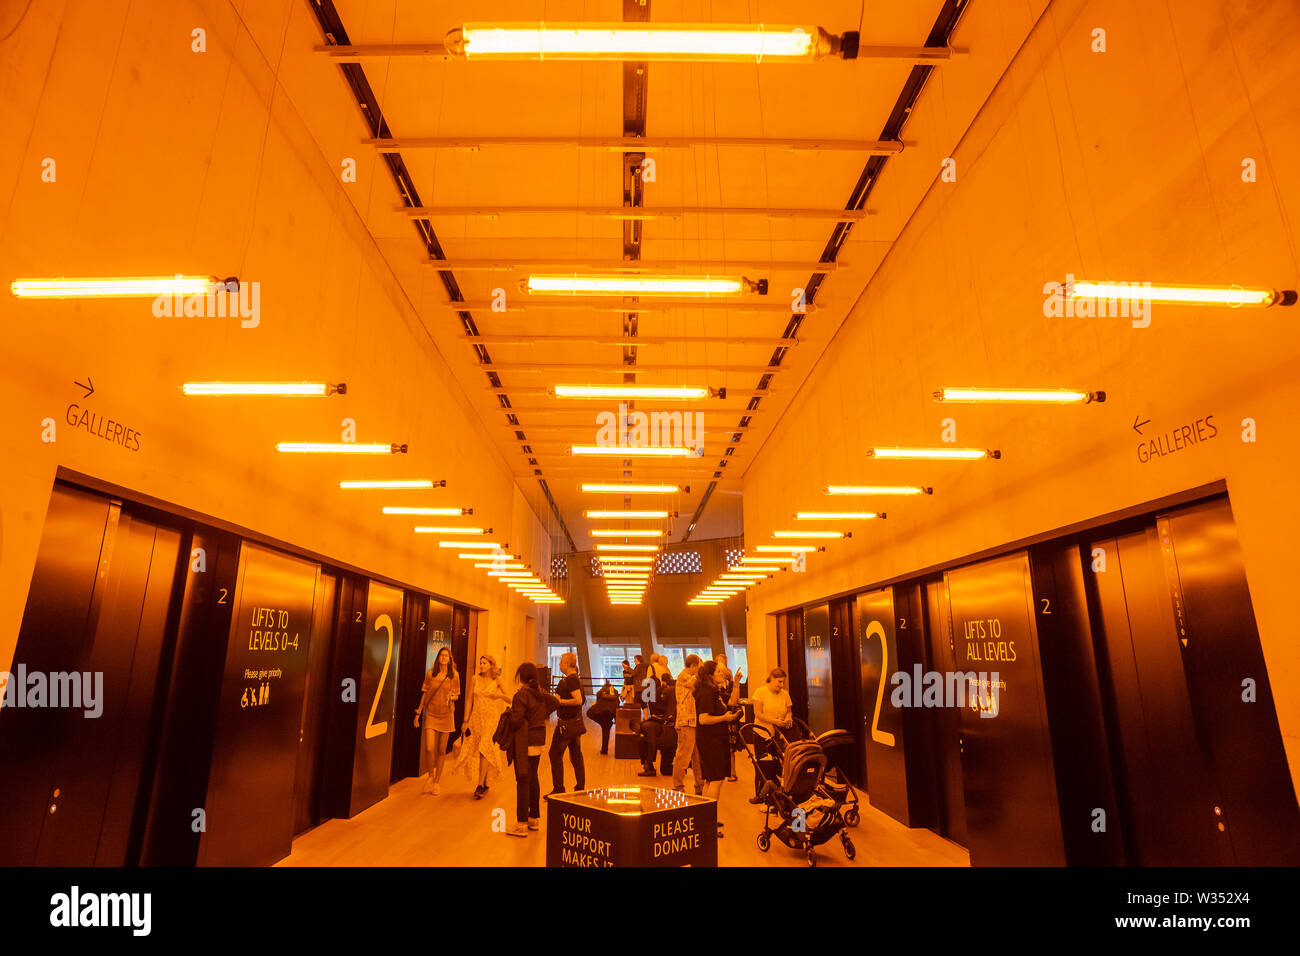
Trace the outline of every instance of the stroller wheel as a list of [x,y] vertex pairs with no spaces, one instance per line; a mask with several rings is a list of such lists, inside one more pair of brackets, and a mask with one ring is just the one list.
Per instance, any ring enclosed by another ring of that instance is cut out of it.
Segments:
[[766,852],[770,849],[771,843],[770,834],[765,831],[759,834],[757,838],[757,845],[761,852]]
[[860,821],[860,816],[857,807],[854,807],[845,813],[845,823],[851,827],[857,827]]
[[814,850],[810,849],[807,852],[808,867],[814,867],[817,865],[817,858]]
[[856,849],[851,840],[846,837],[844,837],[842,842],[846,856],[850,861],[854,860],[856,856]]

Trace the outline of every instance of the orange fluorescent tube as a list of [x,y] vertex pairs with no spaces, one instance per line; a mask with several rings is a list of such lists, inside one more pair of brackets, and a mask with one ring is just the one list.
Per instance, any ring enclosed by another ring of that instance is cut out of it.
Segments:
[[583,493],[642,494],[674,494],[683,490],[676,485],[666,484],[630,484],[608,483],[584,483],[580,486]]
[[625,458],[638,457],[691,457],[696,454],[693,448],[678,446],[615,446],[593,445],[573,445],[570,450],[571,454],[577,456],[596,456]]
[[1001,451],[971,448],[877,448],[867,451],[869,456],[882,459],[965,460],[973,460],[989,458],[998,459]]
[[405,450],[403,446],[392,444],[335,442],[337,443],[311,442],[279,442],[276,450],[285,453],[326,453],[349,454],[395,454]]

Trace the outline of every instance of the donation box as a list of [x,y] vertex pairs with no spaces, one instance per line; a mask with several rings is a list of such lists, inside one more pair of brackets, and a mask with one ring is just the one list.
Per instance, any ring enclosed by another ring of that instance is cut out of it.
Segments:
[[626,786],[547,796],[547,867],[624,867],[717,866],[717,803],[713,799],[650,786]]

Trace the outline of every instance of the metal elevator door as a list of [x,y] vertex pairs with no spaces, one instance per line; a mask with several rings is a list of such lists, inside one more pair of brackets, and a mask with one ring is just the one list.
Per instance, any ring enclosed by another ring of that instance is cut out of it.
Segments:
[[[1090,584],[1096,609],[1098,660],[1106,690],[1109,727],[1129,862],[1140,865],[1280,864],[1295,861],[1299,823],[1228,499],[1219,498],[1160,515],[1143,527],[1088,542],[1093,562]],[[1243,691],[1247,681],[1256,698]]]

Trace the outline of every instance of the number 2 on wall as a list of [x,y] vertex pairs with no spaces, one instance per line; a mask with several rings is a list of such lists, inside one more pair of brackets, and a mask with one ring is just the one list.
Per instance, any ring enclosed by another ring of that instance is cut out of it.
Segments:
[[880,716],[889,670],[889,657],[888,644],[883,626],[877,621],[872,621],[867,627],[863,639],[868,639],[874,636],[879,638],[881,645],[882,658],[872,725],[871,734],[873,740],[883,745],[891,747],[895,747],[895,735],[879,729]]
[[364,736],[367,740],[387,733],[388,725],[387,721],[376,724],[374,720],[377,711],[391,661],[393,646],[394,634],[391,618],[386,614],[381,614],[375,622],[375,631],[384,630],[387,634],[387,651],[379,682],[370,710]]

